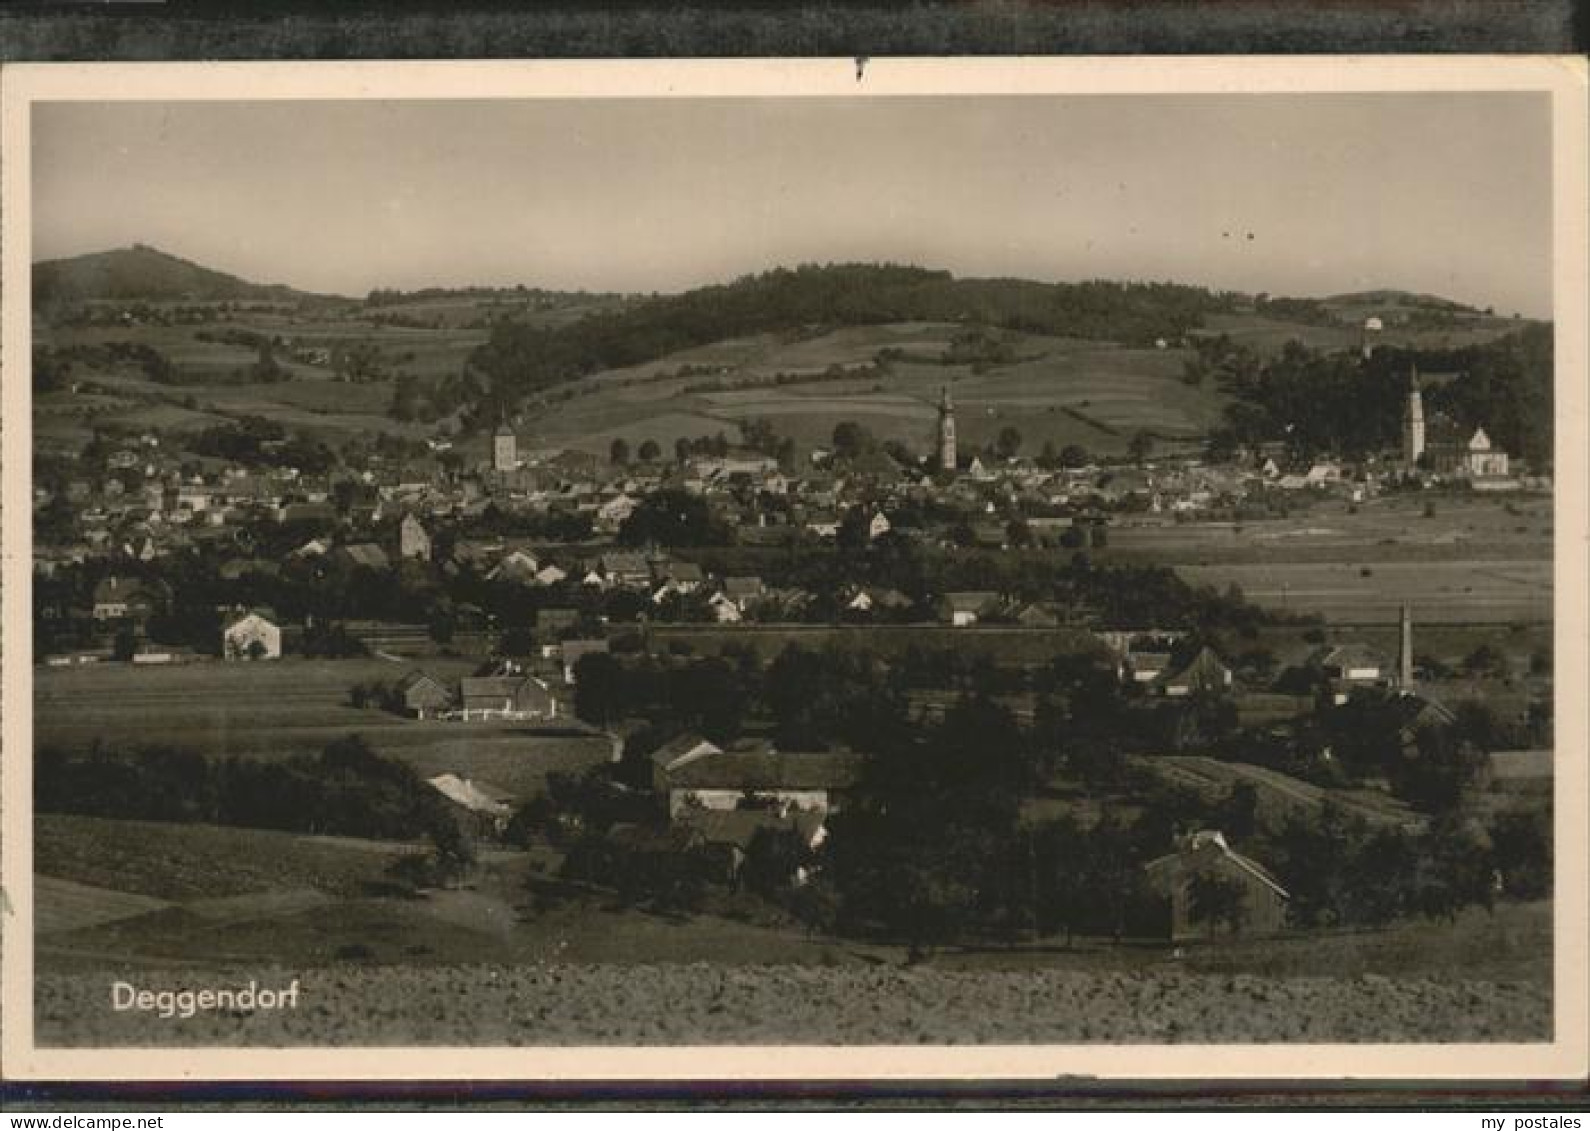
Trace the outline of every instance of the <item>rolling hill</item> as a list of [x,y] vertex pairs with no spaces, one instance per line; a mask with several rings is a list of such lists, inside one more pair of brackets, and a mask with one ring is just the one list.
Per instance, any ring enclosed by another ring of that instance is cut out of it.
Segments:
[[248,299],[255,300],[295,301],[328,298],[292,289],[282,284],[258,284],[193,263],[139,243],[127,248],[35,263],[33,267],[32,295],[35,306],[99,300],[121,300],[210,302]]
[[[675,295],[652,298],[475,287],[324,301],[287,287],[255,284],[137,244],[130,249],[35,264],[34,292],[42,314],[35,343],[64,362],[73,386],[37,397],[36,434],[73,451],[104,422],[180,432],[256,415],[333,442],[383,431],[417,440],[448,430],[470,456],[484,456],[487,437],[500,419],[513,419],[525,447],[576,447],[604,455],[614,439],[671,447],[676,439],[724,434],[734,440],[749,421],[765,421],[804,450],[826,444],[836,423],[853,419],[884,439],[924,451],[942,388],[953,389],[964,444],[980,448],[1008,426],[1020,430],[1025,452],[1074,444],[1101,455],[1124,451],[1134,431],[1148,430],[1163,450],[1198,443],[1221,423],[1230,397],[1222,383],[1184,380],[1199,338],[1222,336],[1269,359],[1294,340],[1322,351],[1357,351],[1363,309],[1387,311],[1377,345],[1415,351],[1457,351],[1513,334],[1522,324],[1426,296],[1381,290],[1318,300],[1266,299],[1171,284],[970,279],[913,267],[849,264],[781,269]],[[72,315],[110,300],[145,301],[156,308],[129,319]],[[276,340],[278,372],[267,380],[252,375],[260,338]],[[376,359],[370,372],[350,379],[335,358],[355,348]],[[126,347],[148,347],[169,363],[152,374]],[[222,308],[240,299],[276,300],[275,310]]]

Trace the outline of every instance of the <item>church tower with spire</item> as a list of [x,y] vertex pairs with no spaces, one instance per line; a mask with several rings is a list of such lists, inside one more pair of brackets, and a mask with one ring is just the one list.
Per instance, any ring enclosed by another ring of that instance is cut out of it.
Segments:
[[937,445],[939,465],[942,470],[953,473],[957,466],[956,431],[953,405],[947,384],[943,389],[939,407]]
[[1403,421],[1403,458],[1406,465],[1411,468],[1416,465],[1426,448],[1425,422],[1416,364],[1411,368]]

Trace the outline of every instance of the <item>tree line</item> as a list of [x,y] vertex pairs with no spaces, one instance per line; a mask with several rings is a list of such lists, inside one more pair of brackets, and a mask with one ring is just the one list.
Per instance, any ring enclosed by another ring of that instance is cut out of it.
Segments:
[[444,800],[408,764],[376,754],[361,736],[351,735],[331,742],[317,755],[297,755],[275,761],[241,757],[214,760],[194,751],[163,744],[116,751],[99,742],[82,753],[42,748],[35,757],[35,804],[38,811],[121,819],[231,825],[311,834],[411,840],[457,825]]
[[1223,335],[1198,339],[1195,358],[1188,360],[1185,379],[1195,384],[1210,378],[1234,398],[1210,440],[1215,455],[1227,455],[1238,446],[1283,441],[1297,459],[1334,454],[1354,458],[1398,446],[1410,372],[1458,374],[1422,390],[1426,417],[1445,412],[1466,428],[1483,426],[1495,444],[1539,466],[1551,462],[1553,437],[1553,332],[1550,324],[1533,324],[1493,341],[1451,349],[1380,347],[1367,360],[1353,353],[1317,351],[1293,341],[1271,360]]
[[1051,284],[1002,279],[956,279],[947,272],[891,265],[851,264],[780,269],[679,295],[655,298],[620,310],[599,312],[559,328],[505,320],[494,325],[490,339],[471,354],[469,365],[484,375],[489,385],[477,415],[480,420],[500,419],[525,397],[594,372],[637,364],[723,339],[804,327],[862,325],[916,320],[978,323],[1001,328],[1139,344],[1177,337],[1200,325],[1206,314],[1231,308],[1232,298],[1203,289],[1162,283],[1092,282]]

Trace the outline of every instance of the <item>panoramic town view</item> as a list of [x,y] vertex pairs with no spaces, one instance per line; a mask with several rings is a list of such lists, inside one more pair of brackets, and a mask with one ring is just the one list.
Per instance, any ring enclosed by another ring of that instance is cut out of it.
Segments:
[[[1553,342],[1547,115],[1528,100],[1438,95],[1127,104],[757,106],[63,105],[35,111],[32,407],[35,953],[37,1040],[56,1045],[1398,1042],[1548,1041],[1552,1038]],[[243,1005],[170,998],[199,984],[255,988]],[[1511,156],[1473,170],[1476,145]]]

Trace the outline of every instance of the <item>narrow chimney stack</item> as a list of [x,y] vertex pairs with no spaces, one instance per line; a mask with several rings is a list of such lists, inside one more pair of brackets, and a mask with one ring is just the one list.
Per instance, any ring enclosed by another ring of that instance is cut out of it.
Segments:
[[1406,603],[1401,606],[1400,613],[1399,680],[1399,686],[1403,689],[1411,689],[1413,681],[1412,623],[1410,606]]

